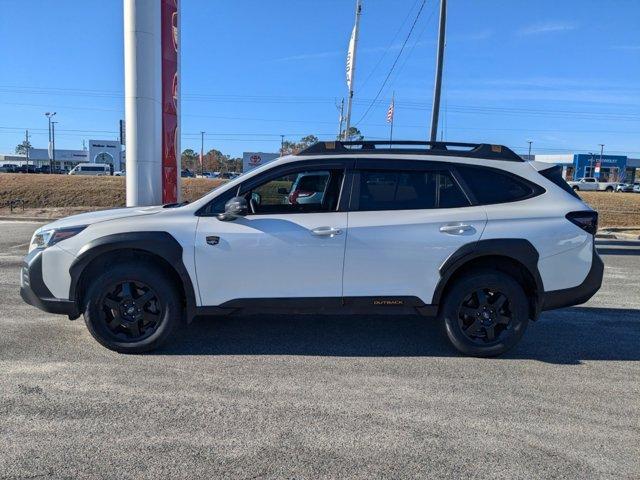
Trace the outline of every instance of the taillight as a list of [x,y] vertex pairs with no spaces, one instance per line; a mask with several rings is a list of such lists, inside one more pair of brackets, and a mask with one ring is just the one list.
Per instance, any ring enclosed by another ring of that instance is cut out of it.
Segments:
[[596,234],[598,226],[598,216],[597,212],[593,211],[577,211],[575,212],[571,212],[566,215],[566,218],[571,222],[592,235]]

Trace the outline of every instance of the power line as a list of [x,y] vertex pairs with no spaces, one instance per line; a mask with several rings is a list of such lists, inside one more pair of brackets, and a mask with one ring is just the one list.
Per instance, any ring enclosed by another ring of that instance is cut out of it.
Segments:
[[388,46],[380,57],[375,65],[366,78],[364,82],[360,85],[360,89],[363,89],[373,75],[393,46],[396,39],[402,30],[409,19],[411,15],[411,13],[419,2],[419,0],[416,0],[411,7],[406,16],[402,22]]
[[355,125],[358,125],[367,115],[373,106],[375,102],[384,88],[398,61],[410,37],[421,14],[423,10],[427,0],[423,0],[411,27],[392,65],[381,86],[373,100],[365,112],[360,119]]

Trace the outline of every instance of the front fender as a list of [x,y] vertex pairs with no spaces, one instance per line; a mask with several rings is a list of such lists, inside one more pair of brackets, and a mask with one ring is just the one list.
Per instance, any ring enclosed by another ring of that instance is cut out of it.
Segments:
[[101,255],[118,250],[129,250],[142,251],[162,258],[175,272],[180,279],[185,293],[187,313],[187,318],[191,319],[195,315],[196,307],[196,297],[191,277],[183,262],[183,249],[179,242],[168,232],[160,231],[148,231],[144,232],[131,232],[112,234],[97,238],[89,242],[79,250],[77,257],[71,265],[69,271],[71,279],[69,295],[69,299],[78,303],[79,283],[83,273],[88,265]]

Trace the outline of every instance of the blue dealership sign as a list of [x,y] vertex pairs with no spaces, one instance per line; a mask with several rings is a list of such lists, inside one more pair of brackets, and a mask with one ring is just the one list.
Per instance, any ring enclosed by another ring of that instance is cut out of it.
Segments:
[[600,154],[574,154],[574,159],[573,163],[574,167],[574,179],[576,179],[588,176],[600,176],[595,173],[595,167],[601,159],[600,172],[601,173],[603,169],[617,169],[619,175],[623,175],[627,164],[627,156],[615,155],[603,155],[600,158]]

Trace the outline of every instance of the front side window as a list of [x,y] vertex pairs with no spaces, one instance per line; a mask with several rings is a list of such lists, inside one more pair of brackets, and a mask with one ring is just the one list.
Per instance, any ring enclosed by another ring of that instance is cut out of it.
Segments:
[[455,208],[468,206],[469,202],[464,194],[449,172],[444,170],[424,171],[361,170],[359,174],[357,194],[354,204],[354,210],[364,211],[448,208]]
[[460,174],[464,181],[475,197],[478,203],[482,205],[512,202],[526,199],[538,195],[544,191],[542,188],[514,175],[499,170],[482,167],[466,166],[457,165],[455,170]]
[[307,213],[336,211],[337,207],[343,175],[343,170],[305,170],[286,174],[257,186],[244,194],[250,206],[251,214],[257,214]]

